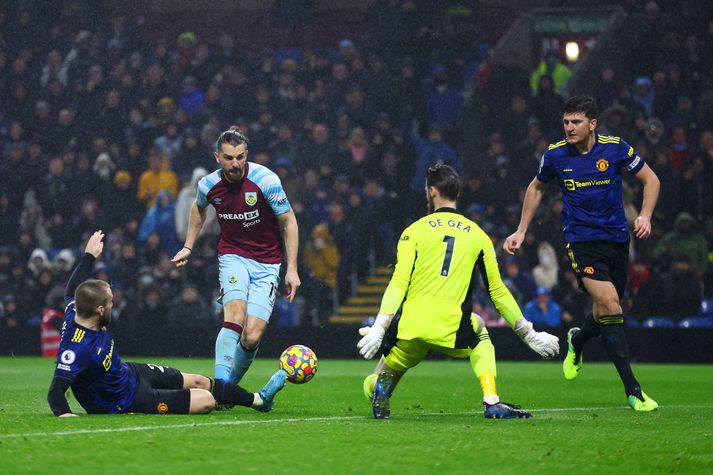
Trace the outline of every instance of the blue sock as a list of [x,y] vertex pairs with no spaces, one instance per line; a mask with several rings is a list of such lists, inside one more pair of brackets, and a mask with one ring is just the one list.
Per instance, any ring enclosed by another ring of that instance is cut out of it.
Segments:
[[257,346],[255,349],[251,350],[246,349],[243,345],[239,343],[236,349],[233,367],[230,377],[229,382],[234,384],[238,384],[249,368],[253,361],[257,352]]
[[239,347],[240,333],[234,326],[240,328],[238,325],[232,324],[229,327],[226,322],[216,338],[215,351],[215,378],[225,381],[229,380],[231,373],[237,348]]

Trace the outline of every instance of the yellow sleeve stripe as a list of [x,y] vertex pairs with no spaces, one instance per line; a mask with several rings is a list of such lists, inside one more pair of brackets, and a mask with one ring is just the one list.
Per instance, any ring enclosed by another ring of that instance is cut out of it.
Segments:
[[548,146],[548,150],[552,150],[552,149],[560,147],[567,144],[567,140],[566,139],[555,143]]
[[620,143],[621,139],[620,137],[608,136],[599,135],[598,138],[598,142],[601,143],[612,143],[616,144]]

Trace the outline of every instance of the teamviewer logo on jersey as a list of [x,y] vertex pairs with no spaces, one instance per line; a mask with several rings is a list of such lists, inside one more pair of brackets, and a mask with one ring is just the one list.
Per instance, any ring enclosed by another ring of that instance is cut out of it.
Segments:
[[257,196],[256,192],[246,192],[245,195],[245,202],[250,206],[254,206],[257,202]]

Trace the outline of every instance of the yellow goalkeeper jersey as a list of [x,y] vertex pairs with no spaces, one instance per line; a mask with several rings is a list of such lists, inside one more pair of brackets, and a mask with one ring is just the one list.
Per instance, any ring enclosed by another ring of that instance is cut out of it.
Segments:
[[475,346],[476,338],[471,322],[472,296],[476,279],[476,271],[480,272],[491,299],[500,313],[512,326],[516,319],[522,317],[522,312],[501,278],[492,241],[478,225],[452,208],[441,208],[410,225],[401,235],[397,249],[397,261],[393,275],[382,299],[380,314],[395,314],[401,306],[397,337],[406,340],[418,339],[432,344],[452,348],[466,348]]

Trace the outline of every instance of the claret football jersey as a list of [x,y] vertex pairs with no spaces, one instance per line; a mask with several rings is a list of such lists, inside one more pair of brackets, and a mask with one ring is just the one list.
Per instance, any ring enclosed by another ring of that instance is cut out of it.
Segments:
[[224,179],[220,169],[199,180],[196,202],[199,207],[204,208],[210,204],[215,208],[220,228],[220,237],[217,250],[219,255],[236,254],[262,263],[273,264],[281,262],[281,236],[277,216],[288,212],[291,207],[279,178],[274,172],[259,164],[248,162],[245,166],[245,172],[242,179],[235,184]]

